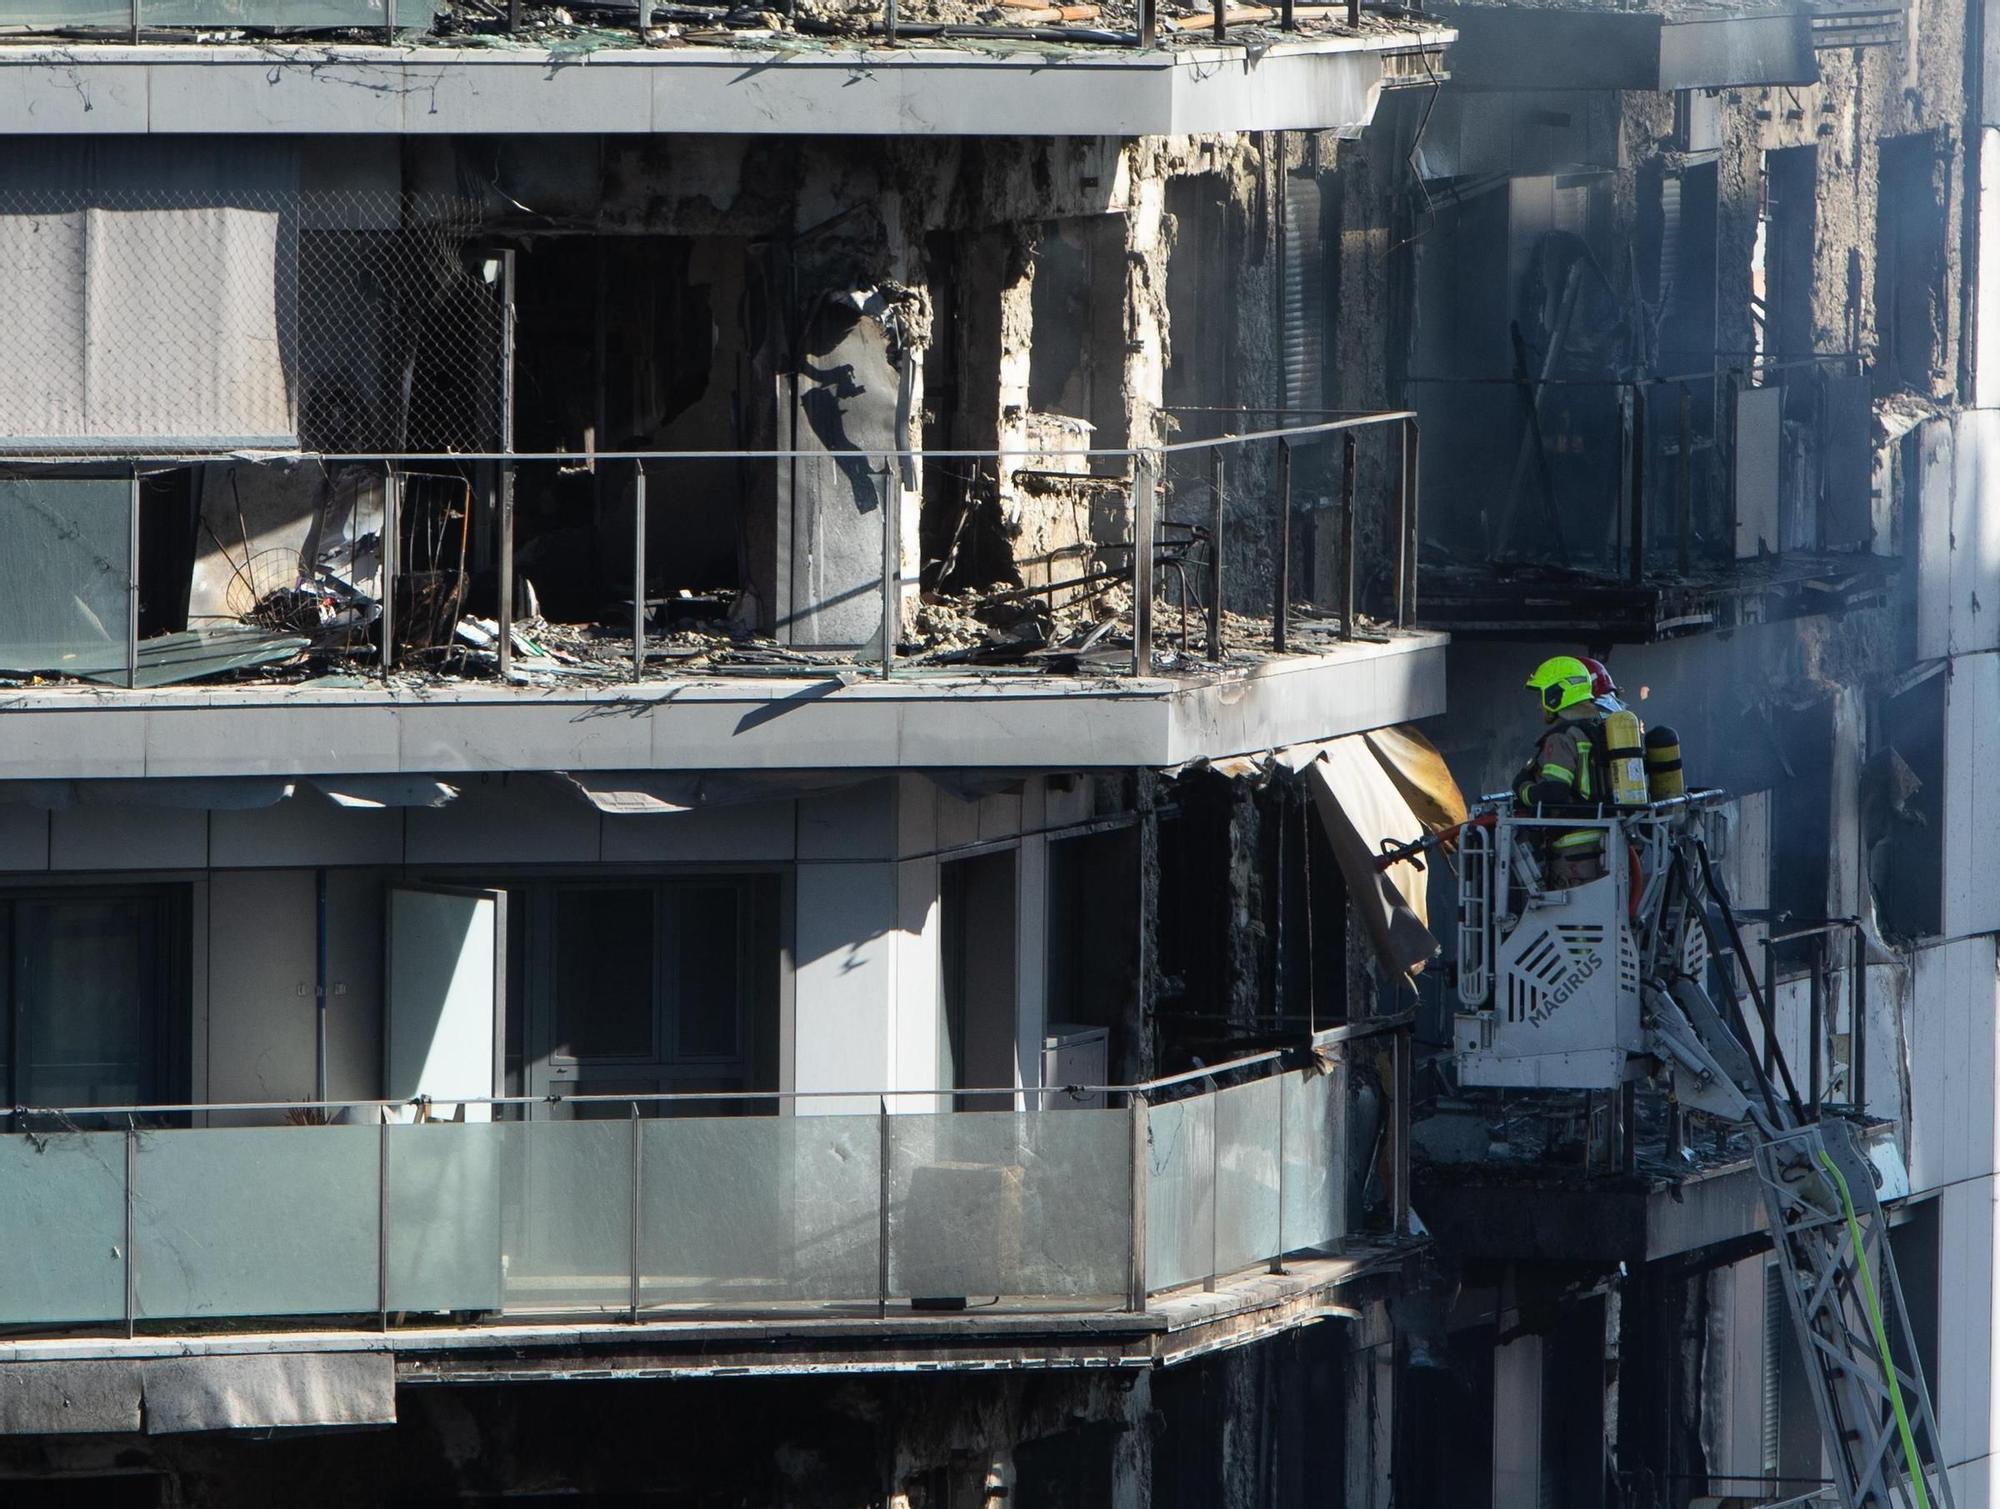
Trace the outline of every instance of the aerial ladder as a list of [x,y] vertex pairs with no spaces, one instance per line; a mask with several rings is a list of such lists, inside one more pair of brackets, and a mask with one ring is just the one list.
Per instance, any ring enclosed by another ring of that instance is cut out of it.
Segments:
[[[1768,996],[1758,985],[1714,858],[1726,840],[1726,794],[1694,790],[1669,799],[1580,816],[1547,814],[1504,797],[1485,800],[1460,828],[1384,854],[1384,867],[1456,835],[1459,844],[1454,1057],[1461,1086],[1607,1091],[1651,1081],[1682,1108],[1743,1125],[1748,1131],[1795,1336],[1804,1357],[1835,1496],[1842,1509],[1955,1509],[1930,1398],[1899,1286],[1880,1199],[1909,1192],[1891,1129],[1855,1110],[1802,1104],[1780,1053]],[[1603,829],[1604,874],[1579,884],[1549,885],[1541,861],[1555,832]],[[1761,1044],[1744,1013],[1746,994],[1762,1028]]]

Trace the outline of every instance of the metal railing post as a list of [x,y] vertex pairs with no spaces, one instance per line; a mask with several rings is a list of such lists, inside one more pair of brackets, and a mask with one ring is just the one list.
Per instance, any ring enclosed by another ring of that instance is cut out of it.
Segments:
[[515,485],[513,454],[515,450],[516,258],[512,249],[500,253],[502,312],[502,381],[501,424],[502,448],[508,459],[502,461],[499,480],[499,557],[498,668],[502,681],[510,680],[513,668],[512,647],[515,583],[514,517]]
[[881,596],[882,616],[881,641],[881,674],[883,679],[891,679],[896,642],[900,631],[900,568],[899,529],[903,494],[896,468],[885,464],[883,493],[881,554],[882,566]]
[[1278,520],[1278,552],[1276,594],[1273,613],[1273,648],[1281,654],[1287,649],[1288,616],[1291,570],[1291,495],[1292,453],[1289,439],[1279,439],[1277,496]]
[[1146,1253],[1147,1235],[1146,1214],[1149,1157],[1148,1124],[1148,1104],[1142,1092],[1128,1092],[1128,1117],[1130,1133],[1130,1205],[1127,1310],[1142,1314],[1147,1308]]
[[1395,1233],[1399,1237],[1406,1233],[1409,1225],[1410,1198],[1410,1109],[1412,1074],[1410,1033],[1406,1026],[1391,1033],[1391,1043],[1395,1104],[1391,1130],[1391,1153],[1393,1186],[1391,1207]]
[[1355,634],[1355,591],[1357,443],[1354,432],[1350,430],[1343,436],[1343,457],[1341,527],[1341,639],[1351,641]]
[[380,668],[385,681],[394,667],[396,623],[395,606],[395,585],[401,569],[400,532],[402,476],[391,463],[386,469],[383,481],[383,525],[381,551],[382,591],[380,595],[381,615],[377,625],[381,641]]
[[398,32],[397,0],[385,0],[385,18],[384,39],[385,45],[394,45]]
[[1134,621],[1133,644],[1133,675],[1145,675],[1150,673],[1153,637],[1154,549],[1156,492],[1154,466],[1151,458],[1143,453],[1134,453],[1132,493],[1132,548],[1131,581]]
[[[1297,23],[1295,15],[1294,0],[1281,0],[1280,9],[1280,18],[1281,30],[1289,32],[1297,30]],[[1350,0],[1350,6],[1354,4],[1356,0]]]
[[635,1101],[631,1104],[630,1125],[630,1151],[631,1171],[629,1254],[630,1285],[628,1299],[628,1321],[636,1324],[639,1320],[641,1301],[641,1236],[642,1190],[641,1163],[643,1151],[642,1121],[639,1103]]
[[125,671],[127,689],[137,689],[140,594],[139,586],[140,564],[140,525],[141,479],[135,465],[130,476],[128,519],[128,551],[126,579]]
[[137,1130],[128,1123],[125,1138],[124,1240],[124,1314],[125,1334],[128,1339],[136,1335],[137,1308],[135,1235],[136,1225]]
[[381,1113],[378,1124],[378,1241],[377,1247],[378,1275],[377,1294],[378,1328],[384,1332],[389,1331],[389,1296],[390,1240],[389,1220],[390,1200],[390,1169],[389,1116]]
[[1155,46],[1157,38],[1157,0],[1138,0],[1138,46],[1149,49]]
[[129,41],[136,45],[140,39],[141,29],[141,8],[142,0],[130,0],[129,9]]
[[1817,1119],[1822,1098],[1822,1050],[1825,1033],[1826,991],[1828,961],[1827,933],[1821,932],[1813,934],[1811,972],[1809,979],[1808,1068],[1808,1112],[1813,1119]]
[[1394,547],[1395,579],[1393,590],[1393,606],[1394,624],[1399,629],[1407,626],[1407,597],[1406,584],[1408,567],[1410,495],[1410,458],[1412,443],[1407,421],[1398,426],[1398,447],[1396,476],[1394,484],[1394,504],[1396,539]]
[[890,1255],[890,1213],[889,1190],[891,1154],[891,1140],[887,1096],[878,1097],[878,1318],[886,1316],[888,1303]]
[[1227,470],[1226,458],[1220,446],[1211,449],[1212,497],[1209,586],[1209,607],[1207,627],[1209,660],[1219,662],[1222,658],[1223,574],[1222,558]]
[[1643,391],[1635,383],[1624,388],[1627,420],[1625,427],[1629,474],[1631,531],[1630,538],[1629,581],[1635,586],[1643,584],[1645,569],[1647,518],[1645,497],[1645,404]]
[[633,677],[635,681],[643,680],[644,673],[647,572],[647,480],[643,461],[634,461],[634,496],[635,500],[632,644]]
[[897,42],[899,21],[898,8],[898,0],[884,0],[883,29],[885,43],[893,47]]
[[1276,1122],[1277,1168],[1277,1215],[1278,1221],[1275,1248],[1266,1270],[1273,1275],[1284,1273],[1284,1256],[1288,1249],[1285,1237],[1284,1219],[1286,1184],[1285,1167],[1286,1148],[1284,1103],[1285,1077],[1281,1075],[1275,1080],[1278,1094]]
[[1213,11],[1212,32],[1213,40],[1221,42],[1226,40],[1227,30],[1226,12],[1228,0],[1213,0]]
[[1682,383],[1679,394],[1676,540],[1678,573],[1685,578],[1691,570],[1692,491],[1693,487],[1691,396],[1687,385]]
[[1408,504],[1405,515],[1406,530],[1404,552],[1407,565],[1406,603],[1409,620],[1414,623],[1418,615],[1418,584],[1421,500],[1420,483],[1420,422],[1413,417],[1403,422],[1407,440],[1407,488]]
[[1219,1103],[1217,1091],[1212,1088],[1207,1095],[1211,1134],[1211,1157],[1209,1198],[1211,1238],[1205,1277],[1202,1286],[1204,1293],[1212,1293],[1216,1289],[1222,1219],[1219,1158],[1220,1144]]
[[1856,1110],[1865,1114],[1867,1109],[1866,1042],[1868,996],[1866,977],[1867,961],[1867,941],[1865,928],[1858,920],[1853,928],[1852,969],[1853,979],[1850,1018],[1850,1060],[1852,1068],[1852,1086],[1851,1101]]

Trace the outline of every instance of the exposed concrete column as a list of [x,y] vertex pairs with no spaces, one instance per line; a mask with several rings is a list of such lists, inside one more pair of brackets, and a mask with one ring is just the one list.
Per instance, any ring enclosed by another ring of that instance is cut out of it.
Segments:
[[1137,148],[1124,223],[1126,264],[1125,328],[1126,334],[1122,384],[1130,443],[1136,447],[1162,439],[1160,428],[1169,340],[1166,282],[1169,242],[1166,212],[1167,177],[1156,152],[1147,152],[1141,159]]

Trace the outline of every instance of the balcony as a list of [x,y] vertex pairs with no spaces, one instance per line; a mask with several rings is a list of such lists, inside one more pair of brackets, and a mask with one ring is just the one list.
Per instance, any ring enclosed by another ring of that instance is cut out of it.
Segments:
[[1366,1230],[1360,1193],[1376,1158],[1347,1139],[1350,1056],[1387,1054],[1406,1096],[1407,1016],[1326,1031],[1307,1049],[1268,1053],[1137,1087],[1048,1090],[1037,1110],[897,1114],[888,1095],[875,1115],[811,1114],[816,1096],[588,1096],[421,1106],[290,1107],[283,1125],[185,1124],[281,1115],[274,1107],[20,1112],[0,1144],[0,1195],[11,1215],[1,1234],[0,1358],[46,1362],[354,1349],[394,1354],[401,1375],[484,1374],[574,1370],[579,1350],[659,1372],[892,1366],[1146,1365],[1321,1318],[1333,1290],[1400,1268],[1408,1175],[1401,1135],[1386,1139],[1381,1228]]
[[1424,379],[1411,383],[1426,421],[1433,497],[1423,563],[1426,621],[1454,632],[1516,638],[1580,638],[1592,643],[1646,643],[1814,614],[1837,614],[1885,602],[1898,568],[1870,491],[1872,418],[1868,380],[1849,356],[1643,382]]

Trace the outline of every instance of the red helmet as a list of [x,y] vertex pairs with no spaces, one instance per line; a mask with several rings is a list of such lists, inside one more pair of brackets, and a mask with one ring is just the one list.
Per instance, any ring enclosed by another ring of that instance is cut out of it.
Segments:
[[1599,660],[1589,657],[1578,657],[1581,663],[1590,673],[1592,678],[1591,693],[1593,698],[1617,695],[1618,689],[1607,667]]

